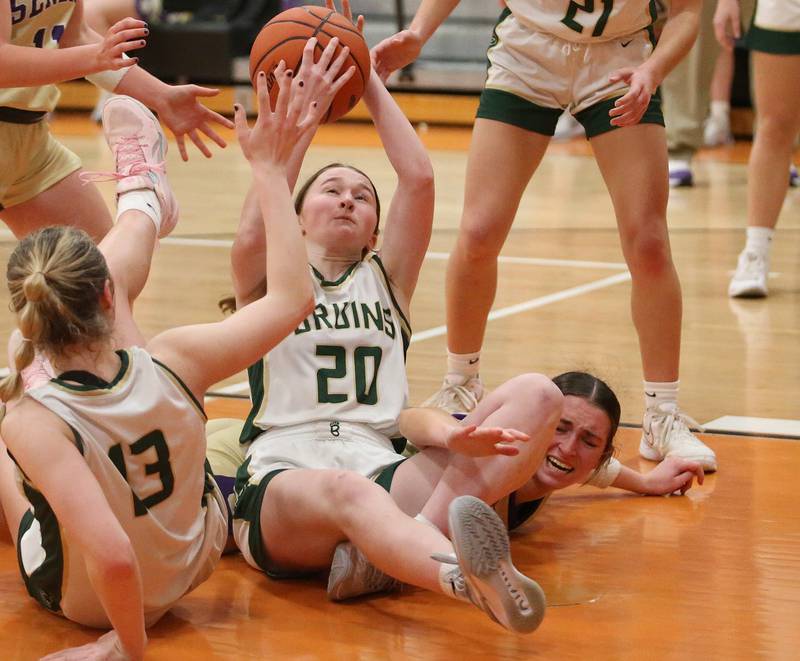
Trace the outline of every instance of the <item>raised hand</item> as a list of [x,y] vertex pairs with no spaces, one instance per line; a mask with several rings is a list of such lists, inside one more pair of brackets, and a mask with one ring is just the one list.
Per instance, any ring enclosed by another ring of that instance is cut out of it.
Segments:
[[494,427],[480,427],[473,425],[459,426],[449,428],[446,440],[446,447],[456,453],[474,457],[501,455],[513,456],[519,454],[519,449],[512,444],[519,441],[525,442],[529,440],[529,436],[515,429]]
[[[359,15],[356,21],[353,20],[351,5],[349,0],[342,0],[342,9],[340,13],[345,16],[348,20],[356,26],[359,32],[363,35],[364,19],[364,15]],[[338,11],[335,4],[334,0],[326,0],[326,7],[331,10]]]
[[222,148],[226,147],[226,141],[216,133],[212,127],[213,123],[228,128],[233,128],[233,123],[221,115],[205,107],[198,101],[198,97],[212,97],[218,94],[220,90],[194,85],[178,85],[169,87],[154,109],[158,112],[159,117],[175,136],[182,160],[187,162],[188,156],[185,139],[187,135],[202,154],[208,158],[213,155],[199,134],[203,134]]
[[648,68],[641,66],[636,68],[628,67],[619,69],[610,74],[609,81],[613,83],[622,81],[630,86],[627,93],[616,101],[614,107],[609,112],[612,125],[620,127],[629,126],[637,124],[647,109],[651,98],[657,89],[658,83]]
[[146,43],[145,38],[149,33],[147,24],[143,21],[128,17],[121,20],[110,27],[102,40],[96,43],[95,62],[94,68],[97,72],[127,68],[133,66],[138,62],[138,58],[123,59],[123,54],[144,47]]
[[269,165],[279,167],[285,167],[295,145],[301,139],[305,132],[312,129],[319,117],[318,104],[316,100],[309,101],[305,86],[292,85],[292,72],[286,69],[286,64],[282,59],[274,71],[275,84],[280,87],[274,111],[271,107],[266,74],[262,71],[257,75],[257,85],[258,116],[254,126],[250,128],[243,108],[239,105],[235,105],[235,127],[240,146],[246,158],[253,164]]
[[389,75],[395,71],[404,67],[416,60],[419,56],[423,45],[422,37],[417,32],[406,29],[382,41],[371,50],[371,54],[373,67],[381,80],[385,82]]
[[306,112],[311,111],[311,121],[316,124],[325,113],[338,92],[355,73],[355,67],[351,66],[339,76],[339,73],[350,52],[348,47],[341,48],[338,56],[334,60],[334,55],[339,43],[339,39],[334,37],[328,43],[316,64],[314,60],[314,53],[318,42],[316,38],[309,39],[304,48],[300,66],[292,84],[293,88],[303,88],[305,101],[308,107]]

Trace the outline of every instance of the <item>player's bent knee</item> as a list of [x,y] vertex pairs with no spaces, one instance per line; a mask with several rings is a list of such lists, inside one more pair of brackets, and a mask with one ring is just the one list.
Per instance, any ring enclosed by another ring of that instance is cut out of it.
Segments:
[[525,373],[512,378],[500,387],[506,389],[515,399],[523,401],[528,405],[535,403],[538,408],[545,410],[560,410],[563,402],[563,396],[561,392],[549,377],[538,373]]
[[328,494],[331,506],[335,516],[345,523],[354,510],[362,506],[364,502],[375,496],[375,485],[367,478],[353,471],[341,470],[331,472],[328,482]]

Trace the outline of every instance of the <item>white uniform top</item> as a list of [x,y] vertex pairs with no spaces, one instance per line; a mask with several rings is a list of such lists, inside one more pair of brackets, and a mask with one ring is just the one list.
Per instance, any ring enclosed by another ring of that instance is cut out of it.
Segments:
[[[137,557],[143,582],[144,608],[148,621],[153,621],[206,576],[219,557],[227,531],[225,516],[220,510],[212,480],[207,480],[205,468],[205,413],[177,376],[143,350],[135,348],[118,352],[123,364],[117,376],[109,384],[84,385],[58,378],[25,393],[52,411],[74,430],[76,444],[101,487],[109,505],[129,537]],[[27,481],[23,490],[33,506],[35,522],[20,538],[21,560],[29,591],[50,609],[62,611],[69,619],[94,626],[107,626],[107,617],[88,579],[84,561],[78,548],[70,546],[45,498]]]
[[[74,10],[77,0],[11,0],[11,30],[10,43],[17,46],[56,49]],[[55,84],[32,87],[0,88],[0,106],[33,111],[50,111],[54,109],[58,100],[60,93]]]
[[655,6],[653,0],[584,0],[580,3],[573,0],[506,0],[507,7],[518,20],[536,30],[551,34],[567,41],[578,42],[605,41],[633,34],[650,26],[655,20]]
[[405,368],[405,353],[410,337],[410,327],[393,294],[387,276],[377,254],[370,252],[363,261],[355,263],[335,282],[327,281],[311,266],[316,304],[314,311],[295,330],[268,354],[269,378],[265,378],[265,358],[249,369],[253,408],[244,429],[242,440],[251,440],[263,430],[321,421],[331,421],[362,424],[390,438],[398,435],[398,416],[407,403],[408,389]]

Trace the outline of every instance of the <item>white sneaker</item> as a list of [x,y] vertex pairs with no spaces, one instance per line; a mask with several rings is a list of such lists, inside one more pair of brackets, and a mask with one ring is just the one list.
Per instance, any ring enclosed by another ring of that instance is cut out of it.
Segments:
[[363,595],[391,590],[400,586],[400,582],[376,568],[359,549],[349,542],[344,542],[337,545],[332,561],[327,588],[328,599],[332,601],[340,601]]
[[769,270],[768,259],[758,254],[745,250],[739,256],[736,271],[729,284],[728,293],[729,297],[759,298],[768,296],[767,278]]
[[454,593],[467,598],[475,605],[488,614],[490,618],[510,630],[520,633],[533,632],[543,620],[546,604],[544,592],[536,582],[519,572],[512,564],[507,530],[493,509],[479,499],[471,496],[461,496],[451,502],[448,514],[450,535],[455,551],[455,556],[437,555],[433,559],[450,564],[458,564],[453,569],[450,580]]
[[438,408],[450,413],[467,413],[473,410],[485,394],[485,390],[479,377],[472,377],[462,385],[451,384],[445,379],[441,388],[421,404],[421,407]]
[[643,431],[639,451],[643,458],[654,461],[661,461],[667,456],[676,456],[699,463],[706,472],[712,472],[717,470],[716,454],[690,431],[689,425],[699,427],[698,423],[679,411],[675,404],[661,404],[655,408],[646,411],[643,424]]
[[720,118],[709,115],[704,124],[704,145],[710,147],[721,146],[731,144],[735,141],[730,127],[730,122],[728,118]]

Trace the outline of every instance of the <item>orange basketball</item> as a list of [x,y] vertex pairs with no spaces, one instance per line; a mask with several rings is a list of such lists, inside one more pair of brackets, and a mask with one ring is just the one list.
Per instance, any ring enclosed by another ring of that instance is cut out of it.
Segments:
[[322,121],[331,123],[344,115],[354,107],[363,94],[371,71],[369,48],[355,26],[341,14],[321,6],[304,6],[290,9],[277,15],[264,26],[256,38],[250,52],[250,78],[255,88],[255,78],[259,71],[264,71],[268,78],[268,85],[273,106],[277,97],[278,88],[274,83],[274,70],[282,59],[287,67],[296,73],[299,69],[305,44],[312,37],[316,37],[318,41],[315,51],[316,62],[331,38],[339,37],[340,45],[334,55],[334,60],[343,46],[348,46],[350,50],[348,58],[340,71],[345,72],[351,65],[356,68],[353,76],[337,94]]

